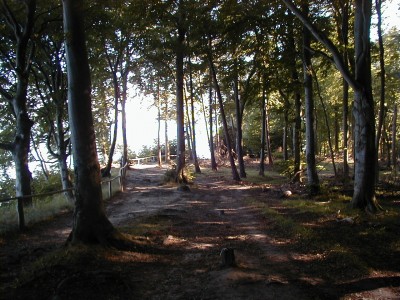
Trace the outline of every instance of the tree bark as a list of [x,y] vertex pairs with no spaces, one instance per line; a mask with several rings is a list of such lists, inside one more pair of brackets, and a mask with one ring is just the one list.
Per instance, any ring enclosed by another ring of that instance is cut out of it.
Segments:
[[[13,33],[16,42],[15,53],[15,59],[12,67],[15,71],[16,80],[15,93],[14,95],[9,94],[3,95],[11,104],[16,121],[14,141],[4,146],[0,145],[2,149],[10,151],[14,160],[16,177],[15,185],[16,197],[28,196],[32,194],[31,183],[32,178],[29,166],[30,139],[33,122],[29,117],[27,105],[27,92],[29,80],[29,76],[34,49],[32,41],[36,9],[36,0],[29,0],[24,3],[25,7],[24,22],[20,24],[5,0],[1,4],[4,12],[4,16]],[[25,197],[18,201],[18,210],[20,218],[20,227],[22,230],[25,226],[23,212],[23,205],[32,205],[32,197]]]
[[[123,144],[122,166],[123,168],[128,162],[128,150],[127,135],[126,114],[127,91],[128,89],[128,75],[129,73],[127,69],[125,69],[122,76],[122,84],[121,105],[121,121]],[[123,184],[124,186],[126,172],[126,168],[125,168],[122,175],[123,177]],[[128,57],[126,62],[127,64],[128,62]]]
[[196,173],[201,173],[201,171],[197,155],[196,140],[196,129],[194,101],[193,80],[192,69],[192,65],[190,55],[189,57],[189,76],[190,94],[191,114],[191,119],[192,145],[192,150],[194,162],[195,170]]
[[380,75],[380,96],[379,107],[378,122],[378,126],[376,136],[375,145],[377,153],[376,172],[376,183],[380,182],[379,181],[379,147],[381,136],[385,115],[385,72],[384,49],[383,39],[382,34],[382,17],[381,10],[382,0],[375,0],[377,13],[377,21],[378,19],[377,27],[378,35],[379,53]]
[[[246,175],[244,162],[243,155],[244,157],[243,151],[242,139],[243,140],[242,134],[243,136],[242,129],[242,119],[243,119],[241,106],[241,102],[239,92],[239,86],[237,70],[235,71],[234,86],[234,97],[235,101],[236,123],[236,148],[238,159],[239,170],[239,174],[241,178],[246,178]],[[237,66],[235,66],[235,69],[237,69]]]
[[217,171],[218,166],[217,165],[215,157],[214,139],[213,126],[213,111],[214,107],[213,94],[212,84],[213,80],[213,76],[211,65],[210,68],[210,76],[209,97],[209,145],[210,149],[211,165],[211,169],[215,171]]
[[[311,49],[311,36],[309,30],[303,25],[303,45],[302,49],[303,55],[303,69],[305,96],[305,105],[306,127],[306,154],[308,186],[309,192],[312,195],[319,193],[320,189],[318,175],[316,171],[315,151],[314,110],[313,85],[311,58],[310,47]],[[308,3],[302,5],[303,12],[307,17],[309,10]]]
[[393,119],[392,124],[392,142],[391,146],[392,158],[394,175],[398,174],[397,173],[397,152],[396,148],[397,138],[396,139],[397,133],[397,118],[398,110],[397,105],[394,105]]
[[76,198],[72,231],[68,240],[73,244],[80,243],[90,244],[95,243],[115,246],[119,244],[122,239],[120,235],[105,215],[102,196],[100,167],[98,162],[91,104],[91,82],[88,58],[85,42],[83,16],[83,5],[81,1],[73,0],[63,0],[64,26],[67,71],[68,75],[68,104],[75,174],[75,194]]
[[336,66],[346,80],[353,89],[355,94],[353,114],[355,119],[354,128],[354,139],[355,143],[354,148],[355,158],[354,191],[351,204],[355,208],[366,209],[374,213],[379,207],[375,197],[376,158],[375,139],[375,131],[374,104],[372,95],[371,72],[370,47],[370,26],[372,11],[372,1],[354,0],[355,6],[355,77],[352,76],[339,51],[329,38],[328,38],[312,24],[290,0],[282,0],[285,4],[302,22],[307,27],[317,40],[321,42],[332,54]]
[[217,94],[220,109],[220,113],[224,130],[226,145],[231,168],[232,176],[233,180],[237,181],[241,180],[235,164],[232,151],[232,145],[231,140],[229,134],[228,126],[224,109],[222,96],[218,82],[215,68],[214,63],[212,59],[211,53],[208,53],[208,57],[213,77],[214,84]]
[[102,177],[106,177],[111,176],[111,171],[113,159],[114,154],[116,146],[118,131],[118,116],[119,114],[118,107],[120,96],[120,89],[117,74],[117,70],[119,63],[119,59],[113,64],[109,56],[108,57],[107,49],[105,49],[106,53],[107,60],[112,74],[113,87],[114,91],[114,126],[113,130],[112,141],[110,147],[108,158],[106,165],[104,169],[102,169]]
[[[185,163],[185,141],[184,108],[184,94],[183,90],[184,84],[184,51],[185,31],[182,22],[183,24],[181,8],[180,6],[178,9],[178,14],[180,14],[178,18],[178,34],[176,44],[176,94],[177,136],[177,148],[176,171],[176,182],[181,183],[186,183],[187,181],[186,177],[184,173]],[[179,6],[182,4],[179,2]]]
[[265,176],[265,156],[266,136],[266,91],[264,82],[264,78],[263,81],[262,89],[261,110],[261,141],[260,158],[259,175],[261,176]]

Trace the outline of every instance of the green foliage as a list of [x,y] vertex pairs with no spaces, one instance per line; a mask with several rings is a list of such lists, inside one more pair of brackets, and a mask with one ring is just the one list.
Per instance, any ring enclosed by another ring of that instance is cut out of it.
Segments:
[[39,194],[57,191],[58,190],[62,190],[62,188],[61,179],[59,174],[53,171],[48,174],[48,179],[41,173],[38,172],[34,177],[34,179],[32,183],[32,190],[34,194]]

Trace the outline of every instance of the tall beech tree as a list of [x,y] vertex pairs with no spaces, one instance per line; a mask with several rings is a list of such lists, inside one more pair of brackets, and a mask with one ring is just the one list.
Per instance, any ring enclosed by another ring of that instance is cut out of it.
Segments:
[[[33,34],[36,9],[36,0],[30,0],[21,1],[14,10],[10,7],[8,1],[3,0],[0,4],[1,13],[5,19],[5,25],[10,29],[7,36],[10,46],[15,50],[5,49],[0,49],[4,60],[10,67],[10,71],[1,78],[0,95],[10,104],[15,121],[15,129],[14,140],[10,142],[0,142],[0,148],[11,152],[15,166],[16,179],[15,184],[16,196],[20,197],[32,195],[31,184],[31,173],[29,169],[28,158],[30,150],[30,139],[33,122],[30,118],[27,105],[28,99],[27,95],[31,65],[31,61],[34,53]],[[21,197],[18,201],[18,207],[20,228],[24,228],[23,205],[32,203],[32,197],[26,197],[23,201]],[[8,88],[2,87],[5,82]]]
[[318,41],[326,47],[332,56],[335,65],[342,75],[353,89],[355,94],[353,111],[354,121],[355,158],[354,189],[353,197],[351,203],[354,208],[366,209],[371,212],[376,212],[379,207],[375,195],[375,167],[376,161],[374,103],[372,94],[371,71],[370,38],[370,27],[372,11],[372,0],[354,0],[355,19],[354,28],[355,56],[355,75],[351,74],[348,67],[338,49],[332,41],[323,33],[289,0],[281,0],[301,21],[310,31]]
[[80,243],[98,243],[103,245],[120,246],[125,239],[114,227],[105,215],[102,196],[100,167],[97,156],[95,136],[91,104],[91,76],[89,68],[88,57],[85,41],[84,20],[84,2],[77,0],[63,0],[64,27],[68,81],[68,102],[72,147],[74,160],[75,182],[75,195],[76,199],[73,220],[73,228],[68,240],[73,244]]

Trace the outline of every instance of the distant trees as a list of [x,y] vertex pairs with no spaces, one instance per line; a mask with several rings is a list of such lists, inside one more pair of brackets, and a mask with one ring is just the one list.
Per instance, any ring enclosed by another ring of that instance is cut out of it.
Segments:
[[[307,172],[307,183],[312,194],[320,189],[316,166],[317,156],[330,156],[345,184],[351,180],[348,158],[355,156],[353,207],[377,209],[371,177],[377,178],[378,157],[392,167],[396,158],[396,98],[398,94],[398,29],[386,33],[380,32],[378,43],[372,43],[372,58],[369,38],[372,1],[315,1],[263,0],[242,2],[220,1],[199,2],[194,0],[164,1],[141,1],[84,2],[88,54],[92,75],[91,87],[93,98],[91,109],[94,119],[93,127],[96,134],[95,149],[106,166],[105,173],[110,173],[120,128],[122,126],[123,162],[127,161],[128,151],[127,138],[130,134],[126,128],[128,89],[133,86],[152,98],[159,111],[158,122],[174,119],[177,123],[177,182],[186,181],[183,171],[192,150],[196,171],[200,170],[196,152],[199,119],[206,121],[213,170],[217,170],[217,162],[228,162],[232,170],[232,178],[237,181],[247,176],[244,163],[246,155],[260,157],[260,176],[268,152],[268,161],[273,162],[273,151],[289,162],[292,182],[304,180],[303,171]],[[0,147],[9,151],[1,153],[0,163],[12,157],[17,173],[16,195],[29,195],[31,178],[28,166],[31,134],[35,143],[35,149],[45,150],[58,162],[64,189],[71,186],[66,162],[71,147],[70,132],[74,132],[68,118],[67,81],[65,77],[65,45],[61,31],[61,7],[45,1],[37,4],[32,0],[14,2],[3,0],[1,4],[0,70],[1,116]],[[378,17],[385,2],[375,0]],[[169,136],[165,135],[165,153],[168,160]],[[161,155],[162,142],[160,130],[158,140]],[[373,96],[381,102],[376,107]],[[348,112],[352,107],[354,119]],[[334,160],[340,155],[342,161]]]

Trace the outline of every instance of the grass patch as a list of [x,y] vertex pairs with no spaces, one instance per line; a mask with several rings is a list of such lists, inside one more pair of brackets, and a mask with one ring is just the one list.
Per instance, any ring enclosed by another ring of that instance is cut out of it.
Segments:
[[[327,191],[322,195],[310,200],[299,197],[293,197],[287,200],[272,203],[258,202],[257,204],[267,221],[268,233],[276,239],[291,240],[284,246],[303,256],[314,257],[308,260],[298,260],[299,268],[309,276],[320,276],[324,279],[338,282],[361,277],[368,274],[372,271],[389,272],[400,272],[400,243],[398,237],[398,233],[400,229],[400,208],[395,205],[396,201],[385,201],[382,205],[388,209],[384,212],[373,216],[360,211],[349,208],[350,197]],[[351,218],[352,222],[344,222],[344,218]]]
[[[56,215],[61,212],[71,210],[73,209],[73,204],[69,202],[63,194],[59,194],[48,197],[42,198],[33,198],[33,206],[24,208],[25,219],[25,223],[28,225],[42,221],[52,219]],[[17,205],[17,201],[10,201],[9,203],[3,204],[0,208],[0,235],[10,231],[18,230],[18,217],[16,205]]]

